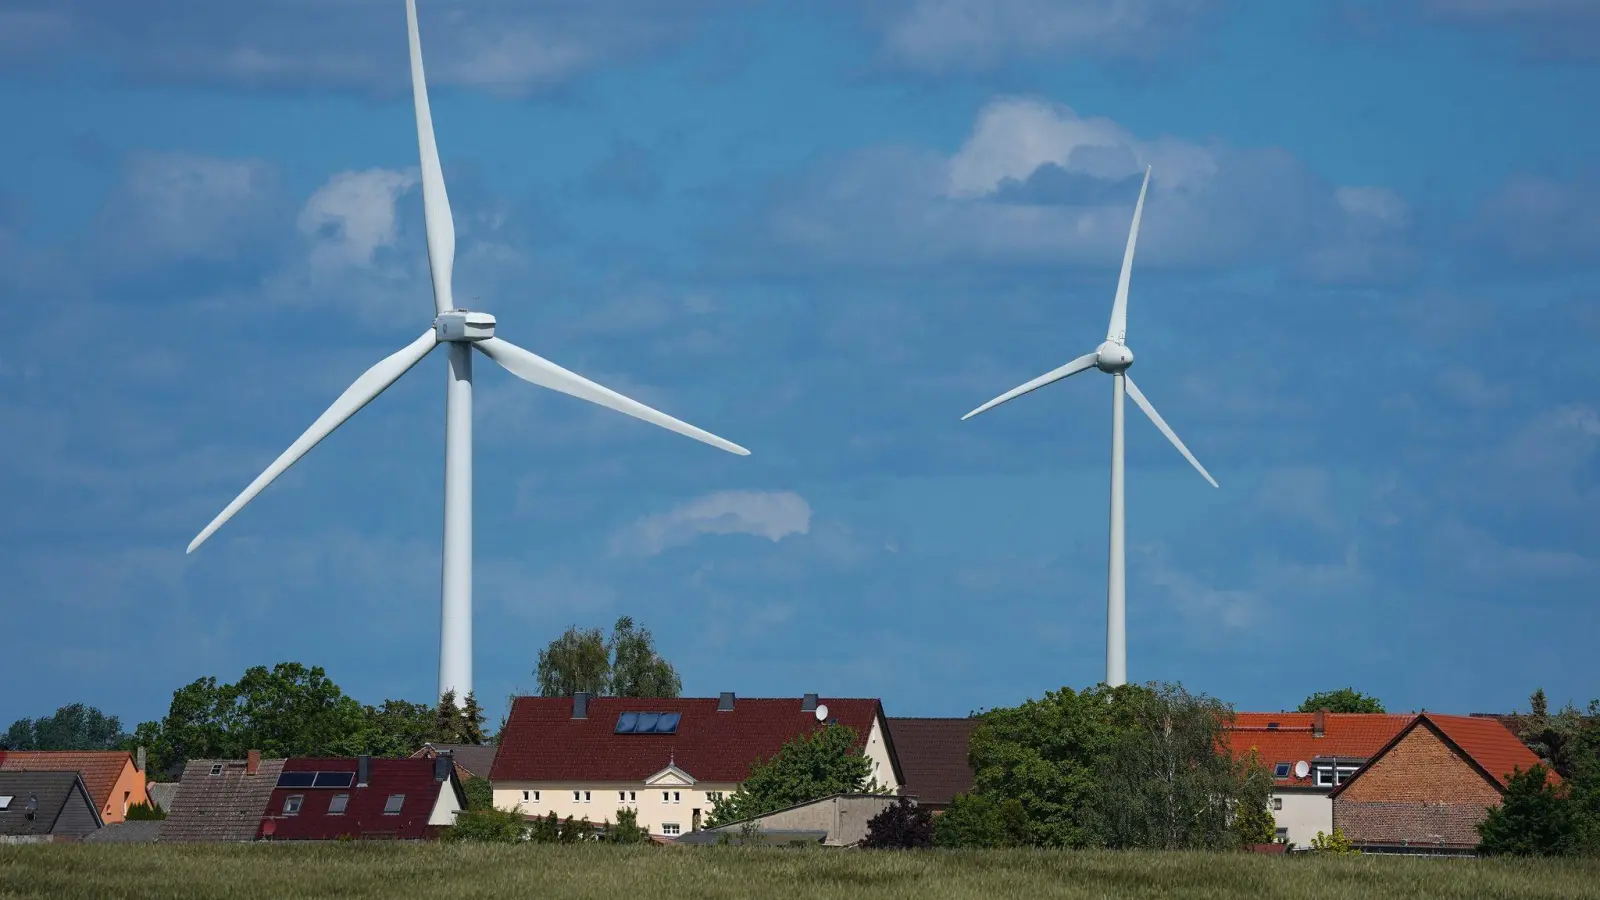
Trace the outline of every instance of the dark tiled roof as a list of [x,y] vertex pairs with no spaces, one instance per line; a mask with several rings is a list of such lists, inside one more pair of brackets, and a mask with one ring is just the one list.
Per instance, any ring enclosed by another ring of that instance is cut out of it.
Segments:
[[108,825],[84,837],[84,841],[104,843],[150,843],[158,840],[164,821],[125,821]]
[[[247,776],[245,760],[191,760],[185,767],[181,784],[159,838],[161,842],[220,842],[251,841],[256,837],[271,794],[284,764],[284,760],[262,760],[257,774]],[[221,775],[210,775],[213,765],[223,765]]]
[[483,745],[435,743],[429,742],[412,757],[431,756],[430,750],[437,753],[450,752],[458,766],[475,777],[488,777],[498,748],[495,744]]
[[154,783],[156,782],[147,783],[147,794],[151,801],[164,810],[171,810],[179,786],[179,782]]
[[0,771],[79,772],[98,810],[108,807],[117,781],[126,767],[133,766],[132,755],[125,751],[8,751],[0,762]]
[[[391,759],[371,758],[367,786],[354,785],[348,788],[277,788],[272,792],[265,818],[273,822],[272,840],[332,840],[344,835],[359,838],[423,839],[434,836],[438,829],[428,823],[443,791],[456,791],[457,805],[465,805],[453,767],[446,767],[451,776],[444,782],[435,781],[433,760],[424,758]],[[358,772],[357,758],[291,758],[284,763],[284,772]],[[385,807],[390,795],[404,795],[399,814],[385,814]],[[293,795],[303,798],[298,813],[285,816],[285,800]],[[330,813],[330,802],[337,795],[347,795],[347,804],[343,813]]]
[[[718,698],[640,699],[603,697],[590,699],[586,719],[572,719],[572,698],[516,697],[491,774],[493,781],[640,781],[666,768],[670,760],[698,781],[735,784],[746,779],[752,764],[775,754],[787,741],[823,728],[811,712],[802,711],[801,698],[760,699],[738,698],[731,711],[718,711]],[[853,729],[863,745],[882,712],[877,699],[822,699],[830,718]],[[614,734],[618,715],[625,711],[674,712],[682,715],[675,734]]]
[[1239,712],[1225,732],[1226,743],[1235,756],[1245,757],[1254,749],[1261,763],[1274,770],[1278,763],[1290,763],[1289,777],[1273,780],[1276,788],[1315,788],[1314,771],[1302,779],[1294,775],[1293,763],[1323,757],[1363,760],[1370,759],[1416,718],[1410,714],[1325,713],[1324,735],[1318,738],[1313,731],[1314,713],[1283,712],[1273,713]]
[[957,794],[970,792],[973,788],[974,774],[969,761],[970,738],[980,719],[968,718],[889,718],[887,722],[906,782],[905,792],[928,806],[947,806]]
[[[101,822],[97,807],[88,794],[80,775],[75,771],[17,771],[0,773],[0,796],[9,798],[6,808],[0,811],[0,835],[21,836],[58,834],[58,821],[75,820],[85,826],[73,831],[91,831],[99,827]],[[76,816],[62,816],[70,803],[82,804],[86,809]],[[29,797],[38,799],[34,817],[29,818],[27,808]]]

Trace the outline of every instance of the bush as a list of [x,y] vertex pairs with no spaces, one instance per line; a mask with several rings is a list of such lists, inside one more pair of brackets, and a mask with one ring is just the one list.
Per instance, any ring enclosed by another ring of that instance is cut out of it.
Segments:
[[1001,802],[982,794],[962,794],[955,797],[949,808],[933,820],[933,837],[935,846],[954,848],[993,848],[1025,846],[1029,844],[1026,812],[1020,801],[1012,799]]
[[930,812],[925,808],[913,804],[908,797],[903,796],[895,803],[888,806],[868,822],[868,833],[861,846],[878,849],[904,849],[927,848],[933,846],[933,826]]
[[1479,852],[1486,855],[1547,856],[1562,855],[1572,837],[1572,819],[1564,795],[1548,781],[1546,768],[1538,763],[1526,771],[1514,771],[1500,805],[1490,809],[1478,826],[1480,837]]
[[525,839],[528,829],[523,816],[519,811],[497,809],[492,806],[486,809],[470,809],[458,813],[455,824],[444,831],[441,840],[451,842],[517,843]]
[[489,809],[493,807],[493,790],[491,782],[487,778],[479,777],[470,777],[465,780],[462,785],[466,800],[466,809],[471,810]]
[[151,803],[136,803],[129,806],[125,816],[125,821],[158,821],[167,819],[167,812],[152,801]]
[[1344,834],[1341,829],[1336,827],[1331,835],[1319,831],[1311,842],[1310,848],[1313,852],[1336,855],[1356,854],[1360,852]]
[[637,824],[637,811],[629,808],[621,808],[617,810],[617,824],[606,827],[606,842],[617,844],[634,844],[645,843],[649,841],[648,831]]

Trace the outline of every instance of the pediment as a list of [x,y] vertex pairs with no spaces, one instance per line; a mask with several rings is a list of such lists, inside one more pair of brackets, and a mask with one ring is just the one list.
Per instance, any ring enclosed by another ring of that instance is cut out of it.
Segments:
[[674,764],[669,764],[669,766],[646,779],[644,784],[652,786],[692,786],[697,780]]

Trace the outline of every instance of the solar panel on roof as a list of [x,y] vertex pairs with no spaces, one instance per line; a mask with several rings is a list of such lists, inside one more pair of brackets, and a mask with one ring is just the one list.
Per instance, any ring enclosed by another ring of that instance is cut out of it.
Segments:
[[350,772],[321,772],[316,774],[315,781],[313,786],[317,788],[343,788],[348,787],[353,783],[354,773]]
[[303,788],[312,786],[317,774],[313,772],[282,772],[279,777],[276,786],[282,788]]
[[657,723],[656,729],[656,733],[674,734],[681,719],[681,713],[662,713]]
[[651,712],[642,712],[638,714],[638,723],[634,733],[655,733],[657,724],[660,718],[660,714]]
[[635,732],[638,721],[639,714],[635,712],[623,712],[619,716],[614,733],[623,734]]

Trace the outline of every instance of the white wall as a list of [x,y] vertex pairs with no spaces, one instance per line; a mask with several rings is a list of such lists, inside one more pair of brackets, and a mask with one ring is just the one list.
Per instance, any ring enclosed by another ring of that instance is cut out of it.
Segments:
[[[706,794],[720,791],[725,797],[737,790],[738,784],[697,783],[691,786],[669,784],[647,785],[643,781],[627,783],[607,782],[522,782],[502,781],[494,783],[494,803],[497,808],[516,809],[527,815],[542,816],[554,811],[558,818],[572,817],[575,821],[587,817],[591,823],[616,822],[618,809],[626,807],[636,811],[639,824],[654,834],[663,834],[662,826],[669,823],[678,824],[680,834],[689,834],[693,825],[693,810],[700,809],[702,826],[710,817],[714,804]],[[662,792],[679,794],[678,802],[662,802]],[[630,792],[636,798],[632,801],[619,800],[618,791]],[[573,799],[573,791],[581,792],[579,801]],[[589,792],[589,801],[580,798],[585,791]],[[529,799],[523,800],[524,791],[528,791]]]
[[863,753],[873,762],[872,778],[885,788],[887,793],[898,793],[902,786],[896,777],[883,732],[883,722],[875,721],[869,733]]
[[1272,810],[1278,828],[1288,828],[1287,839],[1298,848],[1308,848],[1318,832],[1332,833],[1332,804],[1326,792],[1286,792],[1273,792],[1273,798],[1282,801],[1282,810]]
[[456,814],[462,808],[458,800],[455,790],[450,782],[446,781],[441,787],[440,794],[430,815],[429,820],[429,825],[450,825],[454,824]]

